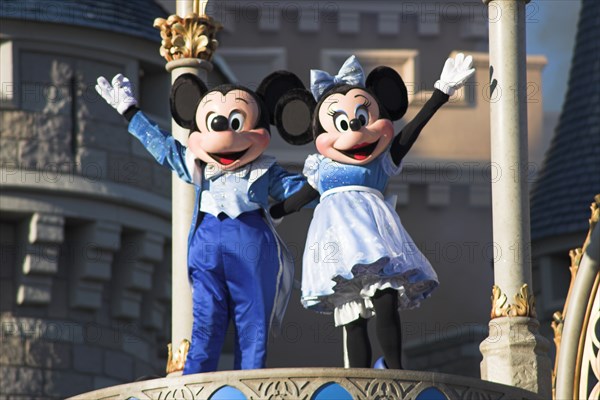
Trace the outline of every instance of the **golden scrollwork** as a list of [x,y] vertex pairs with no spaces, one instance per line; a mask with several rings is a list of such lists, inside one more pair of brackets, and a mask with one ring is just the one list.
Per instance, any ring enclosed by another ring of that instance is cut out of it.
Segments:
[[222,29],[222,25],[211,17],[206,15],[199,15],[196,13],[191,13],[182,18],[177,15],[171,15],[167,19],[159,18],[155,19],[154,23],[154,27],[160,30],[160,34],[162,39],[160,53],[167,61],[171,61],[186,58],[198,58],[203,60],[210,61],[218,46],[218,42],[216,39],[216,33]]
[[502,317],[525,317],[536,318],[535,305],[535,300],[533,294],[531,293],[527,284],[523,284],[518,293],[514,297],[514,303],[509,303],[507,297],[496,284],[492,289],[492,304],[491,319]]
[[190,345],[190,341],[186,339],[183,339],[176,353],[173,353],[171,343],[168,344],[168,357],[166,371],[168,375],[174,372],[183,371]]
[[508,310],[507,297],[503,294],[498,286],[493,285],[492,292],[492,308],[490,317],[492,319],[508,315]]
[[562,334],[564,323],[564,314],[560,311],[554,312],[552,317],[553,321],[551,323],[551,327],[554,333],[554,342],[558,353],[560,349],[560,345],[562,338]]
[[589,228],[587,236],[584,242],[583,249],[584,253],[588,245],[589,245],[592,232],[600,219],[600,194],[596,194],[594,198],[594,202],[592,202],[590,206],[591,214],[589,221]]
[[[552,375],[553,399],[556,388],[556,377],[562,339],[563,328],[576,277],[578,272],[581,259],[591,240],[591,234],[600,218],[600,194],[596,194],[590,206],[591,214],[589,220],[589,228],[588,233],[582,247],[569,251],[569,255],[571,262],[569,269],[571,273],[571,278],[569,287],[562,312],[557,310],[553,315],[553,321],[550,323],[554,333],[554,341],[556,348],[555,364]],[[595,390],[600,391],[600,388],[595,388]],[[600,369],[599,365],[598,370]]]

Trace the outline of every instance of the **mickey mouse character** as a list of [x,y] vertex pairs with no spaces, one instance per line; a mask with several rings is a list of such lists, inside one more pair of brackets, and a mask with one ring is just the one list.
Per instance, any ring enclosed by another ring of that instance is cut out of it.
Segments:
[[[435,84],[435,91],[416,117],[395,136],[392,122],[401,119],[408,107],[407,89],[401,77],[390,67],[378,67],[370,73],[365,82],[363,69],[354,56],[349,58],[335,77],[318,70],[311,71],[311,93],[303,88],[295,88],[282,97],[276,107],[275,122],[281,134],[302,131],[296,142],[310,142],[313,136],[319,154],[308,156],[303,171],[309,183],[296,194],[271,208],[271,215],[277,218],[299,209],[310,200],[321,197],[308,232],[303,259],[302,302],[305,307],[319,312],[334,313],[335,325],[345,327],[345,363],[347,367],[371,367],[371,347],[367,332],[367,320],[377,314],[376,332],[384,354],[384,366],[401,369],[401,325],[398,310],[417,307],[438,285],[437,275],[404,228],[394,208],[382,195],[390,176],[400,173],[403,159],[430,118],[473,73],[472,58],[459,54],[446,61],[441,77]],[[275,73],[270,79],[289,80],[287,73]]]
[[[191,343],[183,374],[215,371],[230,319],[234,322],[236,330],[234,369],[264,368],[269,327],[280,324],[288,300],[293,278],[293,266],[287,249],[275,232],[267,212],[269,195],[277,201],[284,200],[302,187],[306,181],[301,175],[289,173],[277,164],[274,158],[263,154],[270,141],[269,123],[271,116],[266,104],[275,104],[279,95],[289,90],[288,86],[272,86],[265,80],[256,93],[242,86],[226,84],[208,90],[202,81],[192,74],[181,75],[173,84],[170,99],[172,116],[179,125],[191,130],[186,148],[170,134],[162,131],[139,110],[128,79],[119,73],[110,83],[103,77],[98,78],[96,89],[101,96],[129,121],[128,131],[139,140],[159,163],[172,169],[185,181],[195,186],[197,199],[188,240],[188,270],[193,292],[193,323]],[[291,85],[299,84],[292,79]]]

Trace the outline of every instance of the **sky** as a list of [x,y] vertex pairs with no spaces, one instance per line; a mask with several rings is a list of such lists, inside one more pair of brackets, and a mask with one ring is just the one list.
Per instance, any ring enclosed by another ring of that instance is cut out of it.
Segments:
[[544,111],[560,111],[566,94],[569,71],[575,40],[576,30],[581,4],[581,0],[533,0],[528,4],[526,19],[527,54],[541,54],[547,56],[548,62],[542,74],[542,84],[544,107]]

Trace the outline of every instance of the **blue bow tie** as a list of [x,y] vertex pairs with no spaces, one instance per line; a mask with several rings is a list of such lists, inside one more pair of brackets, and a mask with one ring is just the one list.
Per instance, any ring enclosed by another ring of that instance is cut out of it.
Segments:
[[311,70],[311,83],[310,88],[313,95],[318,102],[323,93],[333,86],[342,83],[344,84],[364,86],[365,84],[365,78],[363,69],[359,62],[357,61],[356,56],[352,55],[344,62],[337,75],[333,76],[324,71],[318,70]]

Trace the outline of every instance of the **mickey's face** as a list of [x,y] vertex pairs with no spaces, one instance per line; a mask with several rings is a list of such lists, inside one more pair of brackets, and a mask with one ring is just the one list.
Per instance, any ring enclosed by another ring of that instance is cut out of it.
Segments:
[[316,148],[323,155],[331,159],[342,163],[360,165],[368,164],[385,150],[394,136],[393,125],[389,119],[380,119],[380,110],[377,102],[369,92],[359,88],[349,90],[346,94],[338,93],[331,94],[322,102],[318,112],[319,122],[325,131],[316,137]]
[[201,100],[195,115],[195,119],[198,130],[191,133],[188,142],[188,146],[196,157],[209,164],[217,164],[224,170],[233,170],[251,162],[261,155],[268,146],[270,141],[270,136],[267,129],[257,127],[260,117],[261,110],[254,97],[246,91],[241,89],[234,89],[224,94],[218,91],[209,92]]

